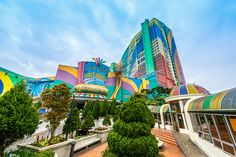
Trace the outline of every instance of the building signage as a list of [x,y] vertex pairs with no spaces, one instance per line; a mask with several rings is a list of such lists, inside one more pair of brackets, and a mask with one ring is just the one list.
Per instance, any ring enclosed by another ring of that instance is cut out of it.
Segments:
[[106,79],[107,81],[107,76],[109,71],[109,67],[103,64],[96,65],[96,63],[94,62],[85,62],[84,67],[84,74],[83,79],[84,83],[91,84],[105,85]]

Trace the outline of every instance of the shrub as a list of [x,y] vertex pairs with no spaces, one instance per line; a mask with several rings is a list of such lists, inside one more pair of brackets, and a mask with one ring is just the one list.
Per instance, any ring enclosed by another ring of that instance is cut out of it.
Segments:
[[93,105],[92,101],[88,101],[82,112],[82,115],[84,119],[86,117],[88,112],[92,112],[93,110]]
[[107,127],[103,126],[99,127],[94,129],[100,131],[101,131],[109,129]]
[[100,115],[100,105],[98,104],[100,104],[98,100],[96,100],[94,104],[92,114],[95,119],[98,119]]
[[117,157],[117,155],[112,153],[107,149],[106,150],[102,152],[102,156],[105,157]]
[[[37,152],[30,149],[22,148],[20,149],[19,149],[13,152],[7,153],[6,153],[5,157],[9,157],[13,155],[14,157],[54,157],[54,153],[53,151],[49,151]],[[11,153],[12,155],[10,155]]]
[[151,129],[154,125],[153,124],[153,116],[148,108],[145,103],[145,99],[138,95],[133,95],[128,102],[123,104],[120,111],[119,115],[120,119],[116,120],[115,124],[113,126],[113,130],[108,135],[108,140],[109,152],[113,153],[119,157],[157,157],[158,153],[158,150],[156,138],[151,133]]
[[107,114],[104,119],[103,121],[103,125],[111,125],[110,116]]
[[67,117],[67,114],[69,111],[70,104],[71,100],[70,101],[71,97],[70,88],[64,83],[63,83],[53,87],[52,89],[48,89],[44,90],[41,96],[43,104],[42,104],[46,109],[47,107],[48,111],[45,115],[46,120],[49,121],[49,128],[51,136],[50,138],[52,138],[56,129],[60,124],[61,121]]
[[95,127],[94,120],[94,119],[91,112],[88,112],[88,113],[83,123],[81,128],[84,130],[87,130],[93,127],[94,125]]
[[63,128],[63,133],[66,134],[66,140],[68,136],[68,134],[69,134],[73,133],[72,134],[74,133],[72,132],[80,128],[81,126],[80,117],[80,113],[77,107],[78,106],[73,106],[72,104],[72,108],[70,113],[69,116],[65,122],[65,124]]
[[64,141],[64,137],[62,136],[56,136],[52,138],[50,139],[52,140],[47,139],[47,138],[37,141],[31,145],[39,147],[44,147],[55,144],[59,143]]
[[0,98],[0,156],[3,156],[4,149],[14,142],[25,137],[25,135],[29,135],[33,134],[37,127],[39,122],[39,115],[32,103],[32,98],[25,90],[25,85],[22,81],[8,91],[2,96]]
[[110,113],[111,115],[115,115],[116,107],[117,104],[115,99],[112,99],[112,101],[110,107]]

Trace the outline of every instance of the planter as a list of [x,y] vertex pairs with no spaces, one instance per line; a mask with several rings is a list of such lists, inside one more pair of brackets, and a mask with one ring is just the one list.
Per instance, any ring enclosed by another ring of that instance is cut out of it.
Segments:
[[97,136],[101,139],[101,143],[105,143],[107,140],[108,134],[110,130],[111,132],[111,129],[107,128],[109,129],[101,131],[97,130],[93,130],[92,132],[96,134],[97,134]]
[[54,157],[69,157],[70,155],[71,147],[71,143],[75,141],[76,140],[70,139],[68,140],[67,141],[52,145],[44,147],[38,147],[30,145],[23,145],[19,144],[18,147],[27,148],[41,152],[41,151],[52,150],[54,153]]
[[76,143],[74,149],[74,151],[77,151],[83,148],[86,148],[95,143],[99,142],[99,143],[101,142],[101,138],[98,137],[97,134],[93,134],[93,135],[86,136],[79,139],[78,140],[74,139],[73,139]]

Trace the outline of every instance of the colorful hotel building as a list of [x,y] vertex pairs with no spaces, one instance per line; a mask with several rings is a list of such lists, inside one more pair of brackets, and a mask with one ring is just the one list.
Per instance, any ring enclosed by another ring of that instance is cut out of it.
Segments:
[[146,19],[141,25],[141,30],[132,40],[122,57],[120,62],[117,64],[113,62],[109,68],[101,58],[93,58],[93,61],[81,61],[75,66],[59,65],[55,76],[44,78],[32,78],[23,76],[0,67],[0,96],[16,84],[18,81],[23,79],[27,81],[27,89],[34,98],[38,98],[45,88],[51,88],[56,85],[65,82],[71,90],[75,98],[83,102],[89,99],[115,99],[122,102],[127,100],[134,92],[139,92],[143,89],[152,89],[153,87],[160,86],[171,88],[176,85],[185,83],[184,75],[181,66],[172,32],[170,29],[161,22],[154,18],[150,21]]
[[138,78],[144,78],[150,81],[150,89],[157,86],[161,86],[171,88],[178,84],[184,84],[185,80],[174,39],[172,31],[164,24],[155,18],[150,21],[146,19],[141,25],[141,31],[136,34],[127,48],[121,59],[122,63],[123,70],[123,75],[127,77]]

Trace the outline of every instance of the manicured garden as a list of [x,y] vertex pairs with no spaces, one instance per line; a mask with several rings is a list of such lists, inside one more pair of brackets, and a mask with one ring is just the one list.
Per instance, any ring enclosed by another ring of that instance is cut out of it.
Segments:
[[[40,117],[37,110],[42,106],[48,110],[41,118],[48,122],[48,129],[50,134],[47,138],[39,139],[28,145],[19,145],[20,149],[9,153],[21,156],[23,156],[18,154],[30,154],[27,156],[49,156],[59,152],[66,152],[58,155],[59,156],[68,156],[73,141],[75,145],[75,151],[97,142],[105,143],[108,139],[108,144],[109,148],[104,152],[104,157],[114,156],[121,157],[131,157],[135,156],[150,157],[154,157],[158,156],[158,152],[157,141],[151,133],[151,128],[153,128],[155,122],[152,114],[146,104],[146,96],[142,94],[136,94],[131,97],[128,102],[118,105],[114,99],[110,102],[105,99],[104,101],[88,101],[81,113],[80,110],[79,112],[77,105],[71,98],[70,89],[64,84],[55,85],[52,89],[46,89],[41,96],[41,101],[33,105],[31,96],[25,91],[25,84],[21,82],[3,95],[0,99],[0,132],[2,136],[0,138],[0,152],[2,157],[5,149],[14,142],[22,139],[27,136],[31,136],[38,126]],[[64,120],[63,133],[60,135],[56,135],[55,131]],[[95,124],[103,117],[102,125],[95,128]],[[113,127],[110,126],[114,123]],[[62,150],[60,149],[66,147]]]

